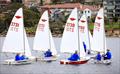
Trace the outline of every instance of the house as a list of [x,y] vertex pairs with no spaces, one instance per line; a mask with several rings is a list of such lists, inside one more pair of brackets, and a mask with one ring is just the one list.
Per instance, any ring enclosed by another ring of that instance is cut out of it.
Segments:
[[83,10],[83,14],[85,14],[89,20],[90,17],[91,19],[92,11],[90,9],[87,8]]
[[11,3],[11,0],[0,0],[0,8],[4,8],[6,6]]
[[108,21],[116,21],[114,20],[119,21],[120,21],[120,0],[104,0],[103,4],[105,16],[110,20]]
[[[66,15],[71,13],[72,9],[74,9],[76,6],[78,8],[79,12],[78,12],[80,16],[81,16],[83,12],[85,13],[86,11],[86,13],[89,18],[93,15],[96,15],[98,11],[100,8],[100,6],[98,6],[92,5],[94,6],[89,5],[85,5],[78,3],[66,3],[62,4],[50,5],[48,5],[40,6],[39,8],[40,12],[44,12],[44,10],[48,10],[51,15],[52,16],[57,15],[62,12],[66,12],[64,14]],[[84,10],[85,10],[85,11],[84,12]]]
[[40,0],[24,0],[23,3],[25,6],[31,8],[29,7],[35,6],[35,7],[39,6],[40,2]]

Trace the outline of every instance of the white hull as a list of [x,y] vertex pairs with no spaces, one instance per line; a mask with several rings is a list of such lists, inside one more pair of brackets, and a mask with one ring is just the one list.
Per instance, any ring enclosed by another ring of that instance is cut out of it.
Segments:
[[9,60],[5,60],[3,64],[8,65],[22,65],[31,64],[33,62],[30,60],[28,60],[16,61],[13,59],[7,59]]

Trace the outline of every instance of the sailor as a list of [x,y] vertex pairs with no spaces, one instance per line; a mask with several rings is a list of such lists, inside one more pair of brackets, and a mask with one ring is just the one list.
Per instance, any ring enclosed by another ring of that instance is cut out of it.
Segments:
[[45,57],[52,57],[53,56],[51,51],[50,50],[49,48],[44,54]]
[[83,44],[83,46],[85,51],[87,54],[91,54],[90,50],[88,50],[86,45],[84,41]]
[[87,51],[87,48],[85,42],[83,42],[83,44],[85,52]]
[[92,51],[88,50],[87,54],[91,54],[91,52]]
[[112,56],[112,55],[109,49],[107,49],[107,52],[104,56],[103,54],[103,59],[106,60],[110,60]]
[[18,52],[15,57],[15,61],[20,61],[21,59],[20,58],[20,54]]
[[20,60],[27,60],[29,58],[27,57],[26,57],[23,53],[20,58]]
[[102,61],[101,60],[101,55],[99,51],[96,56],[97,63],[98,62]]
[[80,58],[78,54],[77,55],[77,51],[74,51],[76,52],[72,55],[71,56],[71,57],[67,59],[71,61],[76,61],[80,60]]

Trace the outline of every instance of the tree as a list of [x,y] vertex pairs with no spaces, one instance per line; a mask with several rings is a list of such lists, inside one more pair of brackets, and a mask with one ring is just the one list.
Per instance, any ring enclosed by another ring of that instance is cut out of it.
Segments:
[[30,10],[35,11],[33,12],[39,13],[38,9],[35,7],[30,7]]
[[15,2],[22,3],[22,0],[12,0],[10,1]]
[[114,22],[117,22],[118,21],[118,17],[116,16],[114,16],[113,19]]
[[[16,3],[12,3],[12,4],[5,8],[4,12],[7,12],[7,14],[4,14],[5,16],[1,18],[0,19],[0,33],[6,33],[6,31],[7,31],[13,17],[16,11],[21,7],[23,7],[23,9],[24,21],[25,27],[27,27],[27,32],[32,32],[35,30],[31,31],[31,30],[35,28],[38,23],[38,22],[40,18],[40,14],[37,10],[36,8],[27,8],[22,5],[24,4]],[[9,13],[8,11],[9,9]]]
[[16,2],[16,0],[11,0],[11,2]]
[[43,5],[43,0],[40,0],[40,5]]
[[[73,2],[78,3],[81,1],[79,0],[73,0]],[[82,1],[83,1],[84,0],[82,0]]]
[[53,4],[56,4],[61,1],[59,0],[51,0]]

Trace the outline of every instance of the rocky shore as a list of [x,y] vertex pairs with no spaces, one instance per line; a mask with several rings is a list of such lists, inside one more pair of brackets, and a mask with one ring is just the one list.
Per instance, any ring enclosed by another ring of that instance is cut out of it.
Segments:
[[[112,30],[108,30],[104,31],[106,32],[106,36],[109,37],[120,37],[120,29],[116,29]],[[62,37],[62,34],[58,33],[59,34],[53,34],[53,37]],[[92,31],[91,32],[92,34]]]
[[[120,29],[113,29],[115,30],[111,29],[113,30],[106,30],[105,33],[106,31],[106,36],[109,37],[120,37]],[[62,37],[62,34],[58,32],[55,32],[51,34],[53,35],[51,36],[56,37]],[[34,37],[35,35],[35,33],[30,33],[26,35],[29,37]],[[5,34],[0,34],[0,37],[5,37],[7,35]],[[92,34],[92,31],[91,32]]]
[[111,37],[120,37],[120,29],[113,29],[115,30],[110,30],[106,31],[106,36]]

